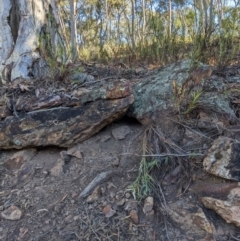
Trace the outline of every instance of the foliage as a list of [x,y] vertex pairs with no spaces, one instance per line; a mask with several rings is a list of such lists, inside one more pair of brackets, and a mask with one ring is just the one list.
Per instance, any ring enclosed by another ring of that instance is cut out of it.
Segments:
[[[132,14],[132,6],[131,1],[121,0],[95,0],[85,1],[77,1],[77,14],[76,18],[77,22],[78,41],[80,52],[80,57],[89,60],[111,61],[120,60],[125,60],[128,65],[127,59],[134,54],[136,61],[156,62],[160,64],[165,64],[190,57],[194,62],[199,61],[207,63],[215,63],[221,65],[235,61],[237,54],[240,50],[240,43],[239,39],[240,31],[239,25],[240,21],[240,8],[239,3],[235,2],[235,6],[225,5],[227,1],[220,1],[212,5],[212,13],[211,10],[211,1],[207,1],[208,7],[204,9],[204,1],[180,1],[174,0],[170,1],[142,0],[135,0],[134,17]],[[69,2],[61,0],[60,5],[61,15],[65,23],[65,28],[70,29],[69,18]],[[135,40],[135,47],[132,46],[132,41],[133,35]],[[169,8],[169,2],[173,4]],[[133,26],[132,19],[134,20]]]
[[151,193],[155,185],[154,183],[154,179],[151,174],[151,172],[154,168],[159,166],[159,161],[155,159],[149,160],[150,159],[145,156],[148,152],[149,153],[147,145],[147,139],[146,132],[145,132],[142,145],[142,155],[143,155],[141,159],[137,178],[136,179],[127,189],[127,190],[131,192],[134,198],[140,200],[144,198]]
[[182,113],[184,114],[188,114],[192,111],[198,106],[200,102],[199,100],[201,96],[203,93],[203,91],[201,90],[197,90],[191,93],[191,97],[188,103],[188,105],[187,110]]
[[[49,72],[48,74],[49,76],[54,78],[58,77],[58,78],[63,76],[67,70],[67,62],[70,56],[70,52],[67,48],[65,43],[65,39],[62,38],[64,37],[60,37],[60,34],[56,33],[57,29],[57,28],[53,27],[56,26],[55,20],[53,17],[52,13],[50,12],[47,17],[48,17],[48,21],[47,23],[41,32],[39,38],[39,46],[40,54],[44,56],[44,58],[47,63],[49,68]],[[55,39],[57,35],[59,39],[58,44],[57,46],[55,43]]]

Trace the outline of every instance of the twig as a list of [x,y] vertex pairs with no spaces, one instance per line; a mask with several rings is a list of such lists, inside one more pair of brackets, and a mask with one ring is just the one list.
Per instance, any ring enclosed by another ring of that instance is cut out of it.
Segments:
[[101,173],[97,175],[81,193],[79,196],[80,198],[84,198],[88,196],[93,189],[102,182],[107,180],[108,179],[112,176],[116,174],[119,175],[120,173],[119,171],[115,171],[111,170],[112,171],[106,171]]
[[63,198],[50,205],[50,207],[55,205],[60,202],[63,202],[66,198],[68,195],[69,194],[67,194],[63,196]]
[[240,239],[236,237],[235,237],[230,233],[231,238],[233,238],[235,240],[240,241]]
[[159,190],[161,194],[164,204],[164,208],[167,209],[167,206],[164,194],[163,193],[162,189],[160,184],[158,184]]
[[163,157],[170,156],[181,157],[196,156],[203,156],[205,155],[201,153],[197,153],[181,154],[166,153],[158,154],[142,155],[137,154],[133,153],[124,153],[120,155],[133,155],[141,157]]
[[[165,197],[160,184],[158,184],[159,190],[161,194],[163,201],[164,205],[164,209],[167,210],[167,205]],[[164,214],[164,224],[166,232],[167,239],[170,241],[169,235],[168,234],[168,230],[166,221],[166,217]]]

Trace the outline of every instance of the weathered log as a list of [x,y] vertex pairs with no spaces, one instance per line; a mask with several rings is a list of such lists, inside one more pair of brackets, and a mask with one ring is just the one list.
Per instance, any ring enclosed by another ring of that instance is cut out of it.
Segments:
[[23,110],[27,112],[38,110],[45,108],[51,108],[61,106],[70,107],[83,105],[83,104],[101,99],[116,99],[123,98],[130,95],[132,91],[130,85],[127,81],[119,81],[115,81],[105,84],[97,84],[94,88],[90,90],[85,88],[80,88],[82,87],[77,88],[71,92],[61,93],[49,96],[46,94],[42,96],[36,97],[38,96],[33,96],[29,98],[26,93],[24,98],[21,94],[16,102],[15,108],[18,112]]
[[48,110],[42,110],[30,112],[18,117],[7,117],[0,125],[0,148],[5,149],[9,149],[14,148],[19,149],[30,146],[47,146],[51,145],[63,147],[67,147],[87,139],[94,134],[110,123],[124,115],[129,107],[133,102],[133,96],[131,95],[126,97],[113,100],[99,100],[77,107],[70,108],[64,107],[55,108]]

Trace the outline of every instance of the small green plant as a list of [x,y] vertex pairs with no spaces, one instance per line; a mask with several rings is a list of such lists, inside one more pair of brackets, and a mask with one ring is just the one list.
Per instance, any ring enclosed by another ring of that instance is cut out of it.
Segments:
[[184,114],[188,114],[197,107],[200,102],[199,99],[203,93],[203,91],[202,90],[198,90],[196,91],[195,91],[191,93],[191,97],[188,103],[188,106],[186,111],[182,113]]
[[159,165],[159,161],[155,159],[151,160],[152,161],[147,160],[146,154],[147,152],[147,144],[146,135],[145,133],[143,140],[143,155],[140,164],[137,178],[136,179],[127,189],[127,191],[130,191],[135,199],[141,200],[142,199],[151,193],[151,189],[152,191],[154,187],[154,179],[151,175],[151,171],[152,171],[154,167],[158,167]]

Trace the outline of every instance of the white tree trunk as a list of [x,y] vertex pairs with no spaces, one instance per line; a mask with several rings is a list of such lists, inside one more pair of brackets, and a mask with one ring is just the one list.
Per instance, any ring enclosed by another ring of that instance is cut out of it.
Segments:
[[70,11],[71,15],[70,19],[71,27],[71,42],[72,48],[71,47],[72,54],[71,52],[72,56],[73,61],[74,60],[76,59],[78,54],[77,53],[77,35],[76,18],[76,2],[75,0],[71,0],[70,3]]
[[[30,79],[33,77],[38,77],[41,72],[40,68],[45,68],[46,64],[43,57],[39,54],[39,40],[41,31],[48,25],[47,16],[51,11],[57,26],[59,25],[59,21],[58,12],[54,0],[1,0],[0,3],[0,72],[0,78],[3,83],[10,80],[12,81],[18,78]],[[58,42],[57,30],[54,34],[50,34],[52,43],[56,44]],[[51,28],[47,27],[48,31]]]

